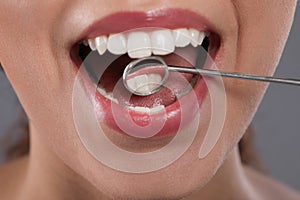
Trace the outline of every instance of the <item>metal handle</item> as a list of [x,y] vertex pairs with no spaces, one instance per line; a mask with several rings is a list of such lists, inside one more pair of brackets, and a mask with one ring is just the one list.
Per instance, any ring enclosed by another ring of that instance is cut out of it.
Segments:
[[186,73],[200,74],[207,75],[219,76],[226,77],[243,79],[259,81],[266,82],[279,83],[292,85],[296,85],[300,86],[300,79],[280,78],[279,77],[263,76],[254,75],[237,73],[233,72],[225,72],[216,70],[204,69],[200,69],[190,68],[178,66],[168,65],[168,69],[171,71],[176,71]]

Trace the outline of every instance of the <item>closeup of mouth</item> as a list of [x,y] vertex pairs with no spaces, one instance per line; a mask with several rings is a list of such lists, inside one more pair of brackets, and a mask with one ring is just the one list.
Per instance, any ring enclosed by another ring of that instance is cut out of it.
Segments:
[[[88,75],[84,78],[83,84],[87,85],[86,93],[92,101],[95,109],[96,116],[99,122],[122,134],[131,135],[127,132],[134,132],[142,138],[152,134],[148,132],[155,129],[155,122],[163,121],[163,127],[152,137],[174,135],[180,127],[188,126],[190,122],[199,111],[196,107],[200,107],[207,93],[207,88],[204,79],[199,75],[179,73],[182,78],[178,78],[178,73],[170,74],[168,81],[168,87],[164,87],[157,93],[147,96],[138,96],[131,93],[118,83],[122,77],[125,68],[132,60],[153,56],[161,56],[167,64],[188,67],[211,68],[221,46],[221,37],[210,23],[201,16],[191,11],[180,9],[164,9],[151,14],[140,12],[128,12],[118,13],[108,16],[93,24],[84,31],[81,39],[71,48],[71,57],[76,66],[73,68],[77,70],[83,65]],[[135,81],[136,86],[144,83],[156,77],[146,75]],[[121,115],[125,113],[122,124],[127,127],[122,127],[117,123],[114,110]],[[112,59],[108,66],[103,66],[102,60]],[[94,57],[96,61],[89,61],[89,57]],[[145,129],[136,129],[136,125]]]

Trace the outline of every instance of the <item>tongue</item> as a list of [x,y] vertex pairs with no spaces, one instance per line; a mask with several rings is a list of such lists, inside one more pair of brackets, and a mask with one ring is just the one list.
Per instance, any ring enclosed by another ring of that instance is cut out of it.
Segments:
[[[171,104],[177,100],[178,96],[186,91],[193,76],[194,75],[175,72],[170,72],[169,77],[166,83],[166,86],[162,87],[159,91],[151,95],[147,96],[139,96],[132,94],[123,86],[122,81],[122,77],[124,69],[132,60],[126,55],[123,55],[116,60],[108,67],[103,75],[100,80],[99,86],[105,89],[107,93],[113,93],[114,98],[118,99],[119,103],[134,106],[147,107],[151,108],[160,105],[166,106]],[[191,67],[192,65],[181,57],[174,54],[163,57],[166,63],[172,65],[186,66]]]

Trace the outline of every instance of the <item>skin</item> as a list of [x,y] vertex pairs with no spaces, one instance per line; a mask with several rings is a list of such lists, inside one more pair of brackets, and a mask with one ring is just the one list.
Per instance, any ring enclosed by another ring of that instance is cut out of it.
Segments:
[[[164,169],[151,173],[138,175],[118,172],[103,165],[92,157],[78,139],[72,118],[72,91],[75,75],[71,65],[69,54],[70,48],[76,41],[78,35],[89,23],[112,13],[123,10],[134,10],[145,11],[169,6],[190,9],[203,14],[212,16],[223,36],[223,53],[216,61],[219,68],[226,71],[237,71],[254,74],[272,75],[280,57],[292,23],[296,2],[295,0],[276,1],[272,0],[238,0],[226,1],[216,0],[206,1],[202,0],[184,1],[119,1],[115,0],[61,1],[43,1],[33,0],[21,1],[1,0],[0,5],[0,61],[20,100],[30,120],[30,154],[24,158],[12,162],[0,168],[0,198],[13,200],[52,199],[160,199],[214,199],[300,199],[299,195],[272,179],[242,165],[237,148],[237,144],[248,126],[265,92],[267,85],[239,80],[224,80],[227,98],[227,108],[226,119],[220,140],[209,155],[199,161],[197,155],[202,139],[200,131],[190,149],[176,162]],[[210,117],[210,103],[207,97],[203,105],[200,130],[208,125]]]

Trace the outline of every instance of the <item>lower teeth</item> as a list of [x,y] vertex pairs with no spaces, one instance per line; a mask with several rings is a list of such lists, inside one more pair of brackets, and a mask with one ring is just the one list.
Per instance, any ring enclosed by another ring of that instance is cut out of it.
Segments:
[[112,93],[108,93],[105,91],[106,90],[100,87],[97,87],[97,91],[102,95],[113,102],[117,104],[119,104],[119,103],[118,99],[114,98]]
[[130,111],[131,110],[132,110],[136,112],[147,114],[154,114],[159,112],[165,110],[165,106],[163,105],[159,105],[161,106],[152,107],[154,108],[142,107],[137,106],[135,107],[130,106],[128,107]]
[[[139,113],[150,114],[154,114],[164,110],[165,108],[165,106],[163,105],[158,105],[151,108],[147,107],[137,106],[133,106],[127,105],[128,109]],[[114,98],[112,93],[107,93],[104,88],[98,87],[97,86],[97,91],[106,98],[117,104],[119,104],[119,103],[118,99]]]

